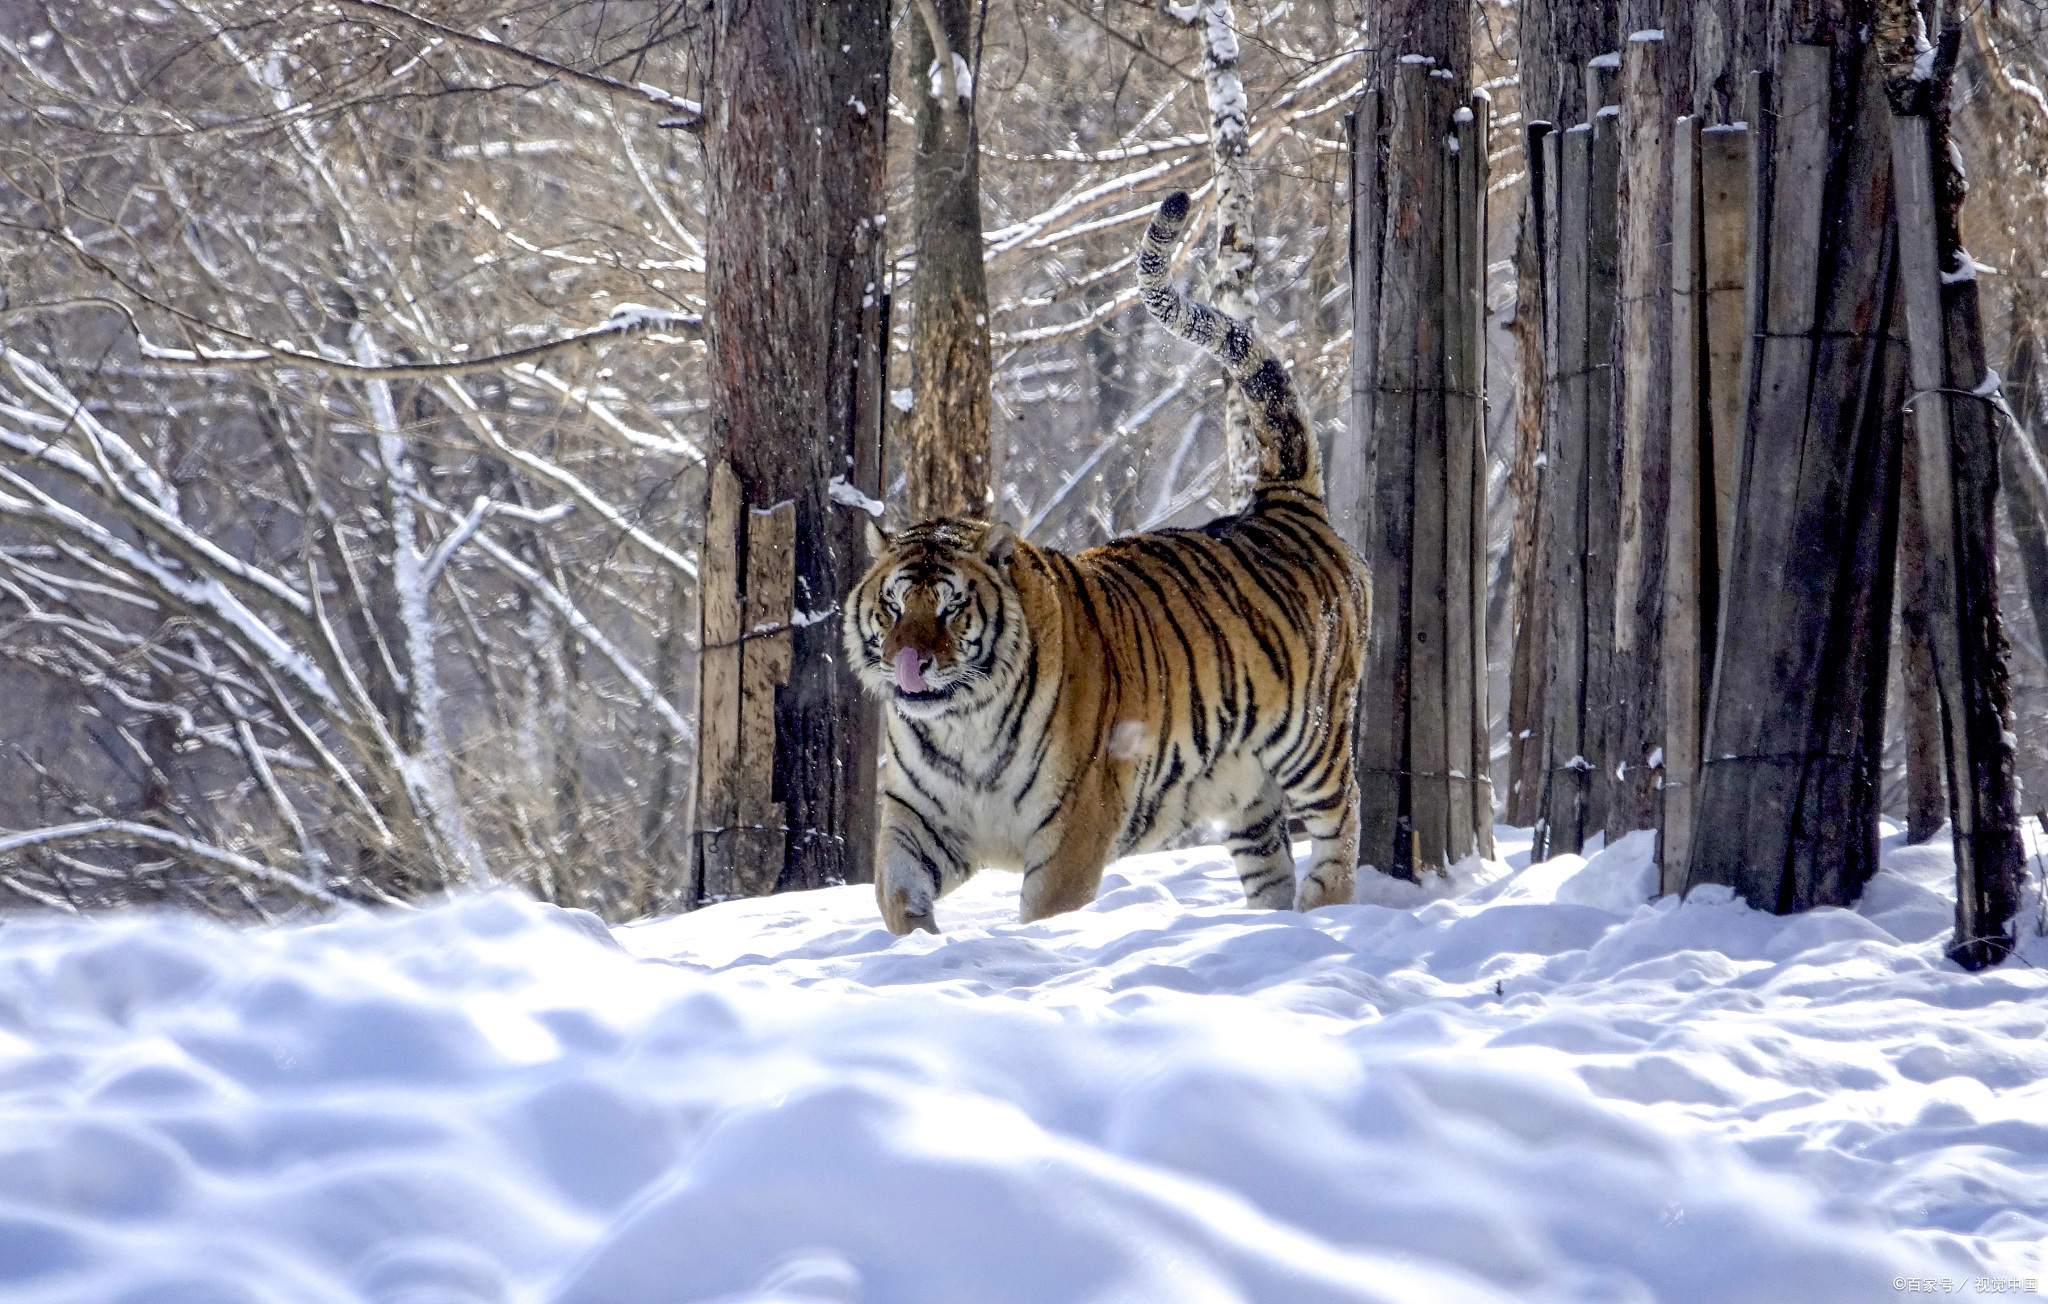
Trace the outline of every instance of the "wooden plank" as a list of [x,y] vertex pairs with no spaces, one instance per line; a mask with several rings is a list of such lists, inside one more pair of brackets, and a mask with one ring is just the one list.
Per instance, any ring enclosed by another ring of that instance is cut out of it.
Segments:
[[1829,175],[1838,179],[1830,196],[1804,444],[1796,466],[1798,515],[1785,529],[1791,547],[1778,563],[1796,577],[1779,594],[1799,593],[1806,623],[1787,627],[1776,657],[1785,702],[1800,705],[1797,733],[1788,722],[1770,736],[1773,750],[1802,752],[1795,784],[1795,821],[1779,894],[1780,909],[1852,904],[1876,866],[1885,670],[1888,658],[1895,513],[1890,503],[1905,433],[1899,418],[1907,399],[1904,350],[1889,341],[1888,304],[1895,305],[1896,251],[1890,235],[1891,163],[1881,70],[1864,60],[1860,93],[1847,101],[1857,115],[1830,144]]
[[[1985,404],[1950,394],[1978,391],[1985,376],[1974,279],[1943,284],[1933,123],[1916,115],[1894,115],[1891,127],[1899,234],[1900,283],[1910,341],[1914,445],[1923,536],[1921,578],[1946,741],[1949,806],[1957,871],[1956,934],[1948,955],[1973,969],[1996,962],[2011,951],[2006,928],[2018,903],[2018,855],[2009,745],[2002,740],[2006,717],[2004,649],[1997,608],[1995,510],[1997,442]],[[1957,261],[1968,255],[1952,244]]]
[[1671,129],[1664,41],[1640,32],[1625,44],[1620,118],[1622,174],[1616,332],[1614,430],[1619,466],[1612,605],[1611,727],[1605,735],[1609,803],[1604,823],[1609,840],[1660,824],[1664,707],[1660,652],[1665,558],[1665,523],[1670,490],[1671,294]]
[[1611,634],[1616,652],[1634,652],[1641,632],[1632,607],[1645,566],[1647,525],[1644,499],[1646,448],[1652,426],[1663,422],[1652,415],[1653,400],[1667,397],[1668,354],[1658,332],[1659,316],[1654,310],[1663,271],[1668,272],[1668,134],[1663,114],[1662,41],[1629,41],[1624,53],[1620,123],[1622,203],[1620,213],[1618,322],[1620,349],[1613,362],[1620,377],[1618,443],[1621,460],[1619,514],[1615,556],[1615,620]]
[[736,759],[739,747],[740,646],[742,606],[739,586],[741,494],[738,478],[731,465],[720,458],[712,464],[699,571],[700,655],[697,827],[698,894],[708,901],[732,895],[730,861],[724,833],[737,819]]
[[[1946,953],[1965,968],[1980,969],[2010,957],[2026,872],[2016,806],[2015,742],[2005,730],[2012,719],[2007,643],[2000,624],[1997,515],[2000,431],[1990,403],[1974,398],[1949,404],[1950,438],[1955,475],[1956,569],[1968,752],[1951,780],[1951,788],[1970,787],[1976,816],[1968,877],[1958,876],[1957,933]],[[1977,280],[1972,276],[1947,281],[1941,285],[1948,387],[1981,395],[1993,378],[1986,367]],[[1951,222],[1942,227],[1944,261],[1953,268],[1968,257]],[[1938,155],[1938,191],[1958,193],[1961,178],[1948,175],[1954,155]],[[1959,30],[1952,25],[1943,33],[1944,46],[1952,56]],[[2025,439],[2024,431],[2010,431],[2009,439]]]
[[1446,687],[1448,623],[1446,488],[1448,428],[1444,389],[1446,334],[1456,317],[1446,312],[1445,203],[1449,170],[1445,142],[1452,111],[1442,80],[1425,77],[1415,100],[1421,137],[1412,160],[1420,207],[1435,220],[1415,233],[1421,247],[1414,282],[1420,309],[1414,316],[1416,401],[1413,414],[1413,535],[1410,559],[1409,718],[1410,803],[1416,872],[1447,867],[1450,801]]
[[[854,431],[849,483],[875,501],[882,502],[885,455],[884,436],[889,411],[888,350],[891,333],[892,296],[888,292],[888,242],[878,230],[870,251],[869,307],[863,312],[856,412],[863,414]],[[848,852],[844,861],[848,883],[865,883],[873,881],[879,831],[879,761],[884,730],[881,704],[862,690],[850,698],[845,752],[849,795]],[[866,557],[864,526],[846,532],[861,537],[856,556]],[[851,519],[865,515],[851,508],[837,511],[838,518]],[[1002,467],[992,467],[992,476],[1000,483]]]
[[736,767],[738,817],[734,839],[733,890],[739,895],[761,895],[774,891],[782,872],[786,847],[784,807],[772,798],[776,744],[776,690],[789,679],[794,654],[790,620],[794,599],[795,504],[783,503],[767,509],[750,509],[747,524],[747,583],[739,703],[739,748]]
[[1801,689],[1783,673],[1782,649],[1810,619],[1814,600],[1800,586],[1812,576],[1786,574],[1799,512],[1799,472],[1813,364],[1827,157],[1831,52],[1825,47],[1786,46],[1769,132],[1768,224],[1761,286],[1752,282],[1755,395],[1750,412],[1708,725],[1689,885],[1709,881],[1735,886],[1758,908],[1775,909],[1795,818],[1799,742],[1777,746],[1783,735],[1802,736],[1806,710]]
[[1925,550],[1924,515],[1919,499],[1917,457],[1910,454],[1903,458],[1896,560],[1898,589],[1896,646],[1907,797],[1907,841],[1915,845],[1934,837],[1949,819],[1943,716],[1928,614],[1925,608],[1926,583],[1922,568]]
[[1448,797],[1445,861],[1453,864],[1469,852],[1474,837],[1472,788],[1476,771],[1473,747],[1471,662],[1473,642],[1471,593],[1476,572],[1471,543],[1473,444],[1480,418],[1471,374],[1475,342],[1469,261],[1485,254],[1470,247],[1472,230],[1464,214],[1472,205],[1465,151],[1468,146],[1483,155],[1483,146],[1472,143],[1469,123],[1453,123],[1445,145],[1458,147],[1447,161],[1441,236],[1444,253],[1444,497],[1443,504],[1445,604],[1444,623],[1446,764]]
[[[1725,574],[1729,565],[1746,402],[1740,383],[1746,335],[1744,309],[1750,266],[1750,237],[1755,208],[1750,195],[1752,133],[1745,124],[1705,127],[1701,133],[1698,173],[1702,215],[1704,321],[1704,452],[1711,460],[1712,517],[1702,524],[1715,554],[1711,577]],[[1703,613],[1706,630],[1713,630],[1713,603]]]
[[1588,172],[1588,248],[1585,399],[1587,490],[1585,567],[1585,718],[1581,752],[1592,767],[1587,781],[1584,838],[1605,827],[1612,794],[1612,770],[1618,760],[1608,745],[1619,731],[1623,685],[1617,682],[1613,643],[1616,556],[1620,524],[1620,464],[1614,406],[1616,396],[1614,342],[1619,286],[1620,242],[1619,213],[1620,157],[1619,108],[1611,105],[1595,116]]
[[1588,193],[1592,127],[1585,123],[1560,133],[1555,288],[1556,413],[1545,454],[1549,479],[1545,491],[1546,539],[1540,563],[1550,623],[1544,694],[1545,768],[1541,823],[1532,856],[1537,859],[1582,846],[1590,763],[1583,754],[1585,701],[1586,385],[1590,218]]
[[1374,402],[1377,389],[1381,238],[1384,199],[1380,171],[1381,93],[1375,90],[1363,93],[1351,118],[1350,255],[1352,322],[1349,437],[1334,450],[1328,474],[1327,499],[1332,520],[1341,535],[1365,556],[1373,495],[1368,473],[1368,447],[1374,427]]
[[1690,850],[1703,709],[1702,592],[1711,572],[1701,563],[1713,518],[1703,507],[1713,479],[1704,443],[1706,374],[1703,272],[1705,266],[1701,119],[1687,116],[1676,123],[1672,155],[1672,300],[1670,424],[1671,454],[1662,639],[1666,709],[1663,769],[1663,806],[1659,857],[1661,893],[1682,892]]
[[1622,62],[1621,53],[1616,51],[1599,55],[1590,60],[1583,71],[1587,121],[1596,122],[1602,110],[1617,105]]
[[1461,208],[1462,242],[1469,252],[1464,268],[1470,348],[1460,384],[1472,397],[1471,505],[1469,512],[1471,572],[1471,729],[1473,829],[1476,849],[1485,859],[1495,856],[1493,829],[1495,794],[1493,782],[1487,622],[1487,496],[1489,461],[1487,453],[1485,410],[1487,343],[1487,199],[1489,191],[1488,147],[1491,133],[1491,98],[1483,93],[1473,95],[1460,156],[1460,185],[1467,200]]
[[[1898,215],[1901,290],[1911,347],[1912,415],[1922,554],[1920,582],[1933,655],[1934,685],[1941,705],[1950,765],[1950,806],[1959,884],[1969,875],[1976,815],[1972,790],[1954,783],[1955,758],[1967,756],[1957,588],[1954,483],[1947,413],[1945,345],[1936,232],[1937,202],[1933,192],[1932,123],[1920,116],[1894,116],[1891,131]],[[1965,893],[1958,899],[1958,932],[1974,936],[1977,926]]]
[[1533,229],[1539,297],[1536,375],[1531,378],[1526,363],[1517,375],[1518,402],[1538,401],[1536,443],[1532,456],[1530,500],[1519,508],[1532,517],[1527,574],[1520,579],[1526,591],[1518,595],[1519,618],[1515,632],[1515,657],[1509,719],[1511,738],[1508,822],[1530,827],[1542,822],[1548,740],[1544,706],[1550,618],[1554,608],[1544,578],[1542,559],[1548,550],[1548,495],[1556,490],[1547,457],[1559,408],[1556,359],[1555,244],[1560,137],[1549,122],[1531,124],[1525,137],[1531,189],[1530,216]]
[[[1417,331],[1378,332],[1367,477],[1373,494],[1362,552],[1374,576],[1374,598],[1365,670],[1360,691],[1358,780],[1361,792],[1361,861],[1399,877],[1414,877],[1408,785],[1409,583],[1413,504],[1413,426],[1418,378]],[[1388,148],[1379,173],[1385,202],[1378,228],[1379,308],[1373,320],[1419,321],[1428,306],[1416,289],[1425,230],[1436,214],[1426,207],[1416,172],[1416,155],[1434,153],[1427,125],[1421,119],[1424,68],[1406,64],[1397,68],[1391,93],[1380,100]]]

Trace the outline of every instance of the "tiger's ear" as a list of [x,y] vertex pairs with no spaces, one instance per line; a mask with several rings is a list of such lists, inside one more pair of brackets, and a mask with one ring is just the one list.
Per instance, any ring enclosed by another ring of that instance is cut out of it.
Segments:
[[1014,528],[1005,522],[994,522],[987,527],[981,541],[982,556],[993,568],[1002,569],[1006,567],[1018,543],[1018,537]]
[[887,535],[881,530],[872,517],[863,514],[864,537],[867,550],[871,559],[878,559],[887,551],[890,542]]

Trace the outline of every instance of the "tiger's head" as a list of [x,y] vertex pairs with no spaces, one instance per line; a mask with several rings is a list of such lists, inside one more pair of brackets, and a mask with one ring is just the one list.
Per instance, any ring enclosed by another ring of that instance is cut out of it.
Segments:
[[844,634],[850,664],[868,691],[889,701],[900,713],[918,720],[967,713],[998,699],[1018,672],[1027,635],[1023,605],[1009,567],[1019,540],[1010,525],[943,518],[915,525],[888,537],[870,522],[867,541],[875,562],[854,588]]

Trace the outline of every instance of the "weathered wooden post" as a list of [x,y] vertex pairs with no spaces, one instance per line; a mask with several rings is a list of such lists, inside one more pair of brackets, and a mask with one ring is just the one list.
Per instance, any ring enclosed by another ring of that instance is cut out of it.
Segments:
[[776,690],[789,679],[792,643],[794,506],[788,502],[767,510],[747,510],[737,475],[727,462],[713,465],[704,549],[700,554],[701,665],[698,830],[698,896],[704,903],[772,892],[783,865],[786,844],[784,807],[773,799]]
[[1668,893],[1683,888],[1683,868],[1689,856],[1707,671],[1703,650],[1704,592],[1714,573],[1706,558],[1713,539],[1711,451],[1707,448],[1704,285],[1705,243],[1700,165],[1701,121],[1690,115],[1675,123],[1672,149],[1670,465],[1661,636],[1665,702],[1659,889]]
[[1470,848],[1487,858],[1494,855],[1493,826],[1495,810],[1490,725],[1487,596],[1487,490],[1489,461],[1486,438],[1487,278],[1487,206],[1492,113],[1491,98],[1481,90],[1456,118],[1459,146],[1457,219],[1460,248],[1459,292],[1463,348],[1453,355],[1451,386],[1460,398],[1461,442],[1469,447],[1466,478],[1453,477],[1446,493],[1463,501],[1469,541],[1462,559],[1452,559],[1453,574],[1462,573],[1470,607],[1465,626],[1467,648],[1462,660],[1453,660],[1453,675],[1462,663],[1471,687],[1463,708],[1469,722],[1468,781],[1471,808],[1469,822],[1461,826],[1454,815],[1453,830],[1470,827],[1476,839]]
[[[1995,515],[1998,457],[1993,401],[1998,381],[1985,370],[1974,273],[1954,225],[1962,189],[1935,137],[1945,79],[1918,78],[1907,72],[1889,81],[1890,135],[1896,183],[1900,280],[1911,350],[1914,451],[1925,549],[1921,573],[1941,716],[1958,882],[1956,935],[1948,955],[1970,969],[1996,963],[2011,953],[2010,924],[2017,910],[2022,868],[2015,804],[2004,644],[1997,605]],[[1943,33],[1944,64],[1951,67],[1961,29]]]
[[1763,235],[1752,243],[1752,384],[1741,471],[1686,884],[1732,884],[1752,905],[1781,912],[1852,901],[1876,866],[1878,777],[1895,524],[1898,428],[1904,359],[1892,336],[1891,168],[1883,146],[1882,94],[1873,69],[1836,121],[1830,47],[1785,45],[1756,148],[1764,180],[1755,190]]
[[1405,877],[1491,847],[1492,795],[1486,772],[1483,365],[1484,217],[1487,103],[1459,104],[1457,79],[1420,57],[1399,62],[1385,92],[1363,96],[1354,121],[1354,440],[1332,451],[1332,507],[1341,528],[1355,522],[1357,545],[1374,571],[1374,609],[1358,727],[1358,769],[1362,800],[1362,862]]
[[1513,644],[1508,703],[1509,761],[1505,811],[1508,824],[1527,826],[1539,819],[1545,749],[1542,709],[1544,651],[1550,612],[1540,599],[1539,563],[1543,550],[1547,457],[1543,451],[1548,407],[1555,399],[1543,381],[1555,368],[1547,366],[1552,294],[1548,248],[1556,213],[1556,141],[1553,123],[1537,121],[1524,124],[1523,153],[1528,196],[1524,206],[1525,229],[1516,255],[1520,268],[1516,313],[1518,433],[1523,445],[1517,450],[1511,486],[1518,499],[1515,547]]
[[1670,472],[1663,596],[1662,667],[1665,710],[1660,862],[1664,892],[1681,891],[1690,856],[1705,712],[1745,406],[1739,386],[1744,333],[1742,315],[1749,235],[1749,134],[1746,124],[1704,127],[1697,116],[1678,119],[1673,144]]
[[1618,56],[1601,55],[1586,70],[1585,87],[1592,120],[1557,133],[1555,208],[1546,243],[1552,253],[1546,338],[1551,374],[1546,420],[1537,602],[1547,610],[1541,735],[1545,750],[1534,857],[1580,850],[1585,838],[1606,823],[1605,748],[1615,614],[1615,550],[1620,508],[1620,467],[1613,435],[1612,353],[1618,266],[1619,108],[1609,104],[1620,62]]
[[1656,824],[1661,813],[1665,730],[1661,639],[1666,551],[1664,528],[1671,489],[1671,429],[1674,358],[1671,242],[1673,237],[1670,97],[1662,31],[1638,31],[1624,45],[1621,85],[1618,303],[1613,364],[1618,381],[1611,427],[1619,452],[1618,514],[1614,561],[1610,727],[1603,742],[1608,767],[1600,776],[1609,793],[1605,825],[1609,839]]

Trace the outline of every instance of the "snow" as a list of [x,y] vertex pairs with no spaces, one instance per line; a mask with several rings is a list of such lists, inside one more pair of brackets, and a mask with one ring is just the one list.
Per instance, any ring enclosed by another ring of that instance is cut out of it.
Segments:
[[1588,68],[1619,69],[1621,65],[1621,55],[1619,51],[1613,51],[1600,54],[1588,61]]
[[880,520],[885,512],[885,506],[848,482],[844,475],[833,476],[828,483],[828,494],[831,502],[867,512],[874,520]]
[[1665,32],[1661,29],[1644,29],[1633,32],[1628,38],[1629,43],[1643,43],[1660,42],[1665,39]]
[[1953,269],[1940,273],[1941,283],[1948,284],[1976,281],[1978,270],[1997,270],[1977,262],[1966,248],[1957,247],[1953,261]]
[[1933,78],[1936,55],[1936,49],[1926,38],[1923,25],[1917,43],[1919,47],[1914,62],[1911,80],[1928,81]]
[[643,330],[663,330],[671,328],[695,329],[702,326],[701,315],[634,303],[621,303],[610,310],[605,323],[605,329],[622,333],[630,333]]
[[0,927],[0,1296],[15,1304],[79,1301],[538,1302],[557,1304],[1063,1304],[1067,1301],[1313,1302],[1863,1304],[1937,1281],[2038,1283],[2048,1272],[2048,973],[2048,942],[2027,934],[2023,961],[1968,975],[1941,958],[1954,913],[1946,842],[1908,849],[1888,830],[1884,866],[1856,908],[1773,918],[1714,888],[1654,901],[1653,835],[1528,866],[1528,832],[1499,828],[1500,861],[1468,860],[1422,887],[1367,874],[1359,904],[1302,915],[1247,911],[1222,853],[1206,848],[1119,862],[1088,910],[1018,926],[1014,875],[984,875],[940,905],[941,936],[890,937],[860,886],[736,902],[607,932],[595,918],[495,891],[423,908],[242,933],[179,915],[8,917]]
[[[960,102],[972,100],[974,91],[972,69],[960,52],[953,52],[951,59],[951,68],[955,84],[955,96]],[[944,79],[939,61],[934,58],[928,70],[931,98],[943,100],[945,96]],[[865,116],[864,106],[861,116]]]

